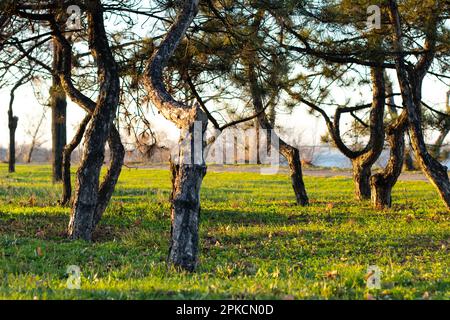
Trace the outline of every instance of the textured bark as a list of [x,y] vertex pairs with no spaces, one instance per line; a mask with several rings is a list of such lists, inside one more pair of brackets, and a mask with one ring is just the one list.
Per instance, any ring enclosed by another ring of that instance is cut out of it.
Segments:
[[[190,271],[195,270],[198,258],[198,237],[200,206],[200,190],[204,175],[206,174],[204,134],[207,128],[208,119],[198,103],[191,107],[175,100],[166,89],[163,80],[163,71],[186,32],[198,11],[198,0],[186,0],[181,11],[156,52],[150,58],[146,68],[144,81],[150,98],[163,116],[178,126],[182,132],[178,157],[172,165],[173,180],[172,201],[172,225],[170,250],[168,260],[171,265]],[[200,133],[196,129],[196,123],[201,125]],[[201,150],[195,150],[194,144]]]
[[91,115],[87,115],[80,124],[76,133],[71,142],[64,147],[63,156],[63,192],[61,200],[61,205],[65,206],[69,204],[72,195],[71,172],[71,156],[74,150],[80,145],[88,124],[91,119]]
[[280,147],[282,155],[287,159],[289,166],[292,186],[296,197],[297,204],[304,206],[308,205],[309,201],[306,190],[303,180],[302,168],[301,166],[300,153],[298,149],[288,145],[281,145]]
[[362,159],[356,159],[352,161],[353,175],[353,179],[355,187],[355,195],[357,200],[363,200],[370,199],[371,195],[370,181],[371,173],[371,168],[373,164]]
[[99,194],[99,178],[104,159],[105,146],[113,125],[113,121],[118,106],[120,89],[118,69],[108,42],[104,25],[103,12],[99,1],[95,1],[87,12],[89,27],[89,37],[90,47],[97,63],[100,86],[100,94],[85,136],[84,149],[81,165],[77,172],[76,187],[71,217],[68,229],[70,239],[82,239],[90,241],[95,227],[95,219]]
[[[377,66],[371,68],[373,99],[371,105],[364,105],[353,107],[341,107],[336,109],[333,120],[329,117],[325,111],[316,105],[299,97],[299,100],[320,113],[324,118],[331,137],[336,147],[348,158],[353,162],[353,175],[355,183],[355,194],[358,200],[370,198],[370,191],[368,191],[370,172],[372,166],[379,157],[383,149],[384,143],[384,114],[386,94],[385,89],[385,81],[382,68]],[[369,129],[370,127],[370,137],[368,142],[364,148],[356,151],[348,148],[342,139],[340,129],[340,120],[343,113],[350,113],[370,107],[371,107]]]
[[67,141],[66,132],[66,114],[67,104],[66,95],[62,86],[61,81],[57,73],[59,73],[63,66],[63,54],[62,49],[57,40],[53,40],[54,51],[53,54],[53,64],[52,69],[56,72],[53,78],[53,82],[50,91],[52,118],[52,164],[53,182],[58,182],[62,181],[63,153]]
[[404,136],[407,123],[407,117],[406,112],[403,112],[401,116],[387,130],[388,138],[388,142],[390,146],[390,156],[387,164],[383,171],[372,176],[371,179],[371,199],[373,207],[379,209],[390,208],[392,204],[392,195],[391,197],[392,190],[398,179],[402,171],[405,147],[405,140]]
[[[423,80],[434,59],[436,42],[436,26],[432,26],[428,31],[425,42],[424,48],[425,52],[419,59],[416,65],[412,67],[406,65],[403,55],[397,55],[396,60],[396,69],[404,106],[408,113],[409,129],[409,134],[414,152],[417,160],[423,172],[437,189],[441,198],[449,211],[450,209],[450,183],[446,167],[442,165],[435,159],[430,154],[425,143],[423,132],[421,115],[422,87]],[[401,22],[396,1],[389,0],[390,13],[390,18],[394,27],[393,42],[395,51],[399,52],[403,52],[402,39],[403,41]],[[437,15],[435,12],[431,12],[432,17]]]
[[[199,233],[200,205],[200,191],[202,182],[207,170],[205,162],[196,163],[191,159],[185,157],[186,152],[188,155],[192,149],[192,144],[181,143],[178,158],[179,159],[171,162],[172,180],[172,194],[171,199],[172,205],[171,222],[171,240],[169,254],[169,259],[170,263],[189,271],[194,271],[197,265]],[[188,130],[187,139],[193,140],[194,129],[192,125]]]
[[371,72],[372,80],[372,85],[373,99],[370,116],[370,138],[366,152],[351,158],[353,169],[353,176],[355,187],[355,195],[358,200],[368,200],[371,196],[370,179],[372,166],[377,160],[383,151],[385,134],[384,131],[384,114],[386,95],[386,90],[384,74],[384,70],[381,68],[372,68]]
[[[61,31],[60,26],[51,15],[48,19],[51,27],[53,36],[61,47],[62,51],[61,69],[57,70],[63,89],[70,99],[86,111],[88,115],[84,120],[77,134],[66,151],[64,176],[67,194],[63,200],[68,201],[70,197],[70,154],[80,142],[87,127],[85,134],[82,162],[77,174],[76,187],[68,231],[69,237],[73,239],[80,239],[91,240],[92,234],[110,199],[119,175],[123,161],[124,155],[119,133],[113,124],[119,101],[120,89],[118,68],[111,51],[104,26],[103,15],[104,11],[99,0],[92,0],[87,8],[89,44],[90,50],[96,61],[98,72],[99,91],[97,102],[92,101],[75,87],[71,79],[72,61],[72,45]],[[103,164],[106,141],[110,142],[111,158],[110,168],[101,186],[99,180],[100,171]]]

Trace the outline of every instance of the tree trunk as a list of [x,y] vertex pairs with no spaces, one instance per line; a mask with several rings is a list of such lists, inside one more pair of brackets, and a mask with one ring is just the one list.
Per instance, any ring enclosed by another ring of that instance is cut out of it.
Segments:
[[287,159],[289,165],[292,185],[296,198],[297,204],[303,206],[307,206],[309,203],[309,201],[303,179],[303,177],[300,157],[300,153],[297,148],[287,145],[280,145],[280,151],[283,156]]
[[[53,78],[53,83],[50,92],[52,116],[52,161],[53,183],[62,181],[63,153],[67,141],[66,132],[66,115],[67,103],[65,91],[62,87],[60,77],[56,75]],[[53,40],[54,49],[53,64],[53,69],[57,72],[62,69],[63,57],[62,49],[57,40]]]
[[78,129],[74,137],[70,143],[65,146],[63,154],[63,190],[61,202],[61,205],[65,206],[69,204],[71,199],[72,194],[71,173],[71,156],[73,152],[80,144],[88,124],[91,119],[91,115],[87,115],[80,124]]
[[[450,209],[450,183],[446,167],[442,165],[430,155],[425,144],[422,126],[421,112],[422,90],[423,80],[434,59],[436,44],[436,32],[437,26],[431,26],[428,31],[424,46],[425,52],[419,59],[414,68],[406,65],[403,55],[396,55],[396,70],[403,101],[403,106],[407,110],[409,125],[409,134],[416,159],[419,165],[432,184],[437,188],[440,196],[449,211]],[[393,40],[394,48],[397,52],[403,52],[402,40],[403,40],[401,20],[396,1],[389,1],[390,9],[390,18],[394,28]],[[432,22],[436,23],[436,14],[432,12]]]
[[[309,201],[303,179],[300,156],[299,150],[290,145],[281,139],[279,139],[279,150],[274,150],[272,139],[267,138],[267,142],[270,143],[270,152],[278,152],[284,156],[288,162],[290,170],[291,180],[296,199],[296,204],[304,206],[308,205]],[[260,126],[267,131],[267,135],[271,137],[272,132],[276,134],[264,110],[260,87],[254,63],[250,58],[247,62],[247,75],[250,87],[250,91],[255,112],[260,115],[257,118]]]
[[370,184],[371,168],[383,151],[385,134],[384,129],[384,115],[386,100],[386,81],[383,69],[378,67],[371,69],[372,86],[373,96],[372,106],[370,114],[370,139],[365,151],[363,153],[351,158],[353,170],[353,176],[355,187],[355,195],[357,200],[369,200],[371,197],[371,189]]
[[353,179],[355,186],[355,193],[356,199],[361,200],[366,200],[370,199],[371,195],[370,181],[371,171],[372,164],[363,161],[359,158],[355,158],[357,159],[352,160],[353,174]]
[[414,161],[411,155],[411,152],[409,148],[405,151],[404,162],[404,167],[405,171],[413,171],[417,170],[416,166],[414,165]]
[[390,208],[392,204],[392,195],[391,197],[392,190],[398,179],[402,171],[405,146],[405,137],[404,139],[405,128],[407,124],[407,117],[405,111],[397,120],[395,124],[388,129],[388,142],[390,146],[390,156],[387,164],[383,172],[377,173],[371,177],[371,188],[372,192],[371,197],[373,208],[380,209]]
[[198,12],[199,0],[185,0],[182,9],[158,49],[149,59],[146,67],[144,80],[151,100],[163,116],[178,126],[187,137],[180,142],[179,155],[172,167],[173,177],[172,206],[172,231],[169,258],[169,264],[192,272],[197,264],[198,246],[198,224],[200,209],[200,190],[203,179],[206,172],[204,135],[207,129],[208,119],[198,102],[191,107],[177,101],[170,94],[165,87],[163,77],[163,72],[173,54],[185,35],[189,26]]
[[16,158],[15,145],[15,135],[18,124],[18,117],[14,116],[13,115],[12,110],[9,110],[8,114],[9,140],[9,162],[8,160],[9,167],[9,173],[14,173],[15,171]]
[[[200,191],[203,179],[206,174],[207,168],[204,161],[196,161],[187,155],[192,155],[191,151],[194,143],[180,143],[179,155],[177,160],[171,161],[172,181],[172,193],[171,197],[172,207],[171,219],[172,223],[171,230],[171,241],[169,255],[169,263],[175,266],[190,271],[194,271],[197,265],[199,232],[200,204]],[[195,126],[189,128],[189,139],[195,142],[193,131]],[[195,145],[199,145],[197,141]]]
[[25,163],[30,164],[32,160],[32,155],[34,151],[36,143],[34,139],[33,139],[30,145],[30,147],[27,154],[25,161]]
[[100,82],[100,94],[88,128],[85,135],[84,150],[81,164],[77,174],[76,187],[71,217],[68,229],[70,239],[82,239],[90,241],[95,227],[95,219],[99,197],[99,178],[104,159],[105,147],[113,125],[113,121],[119,103],[120,87],[118,69],[110,48],[106,34],[103,17],[103,10],[100,2],[96,1],[87,13],[89,26],[89,37],[90,47],[97,59],[98,70]]

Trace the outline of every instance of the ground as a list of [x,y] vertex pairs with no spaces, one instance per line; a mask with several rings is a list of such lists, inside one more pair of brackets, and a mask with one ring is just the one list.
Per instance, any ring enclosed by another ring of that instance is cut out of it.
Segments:
[[[169,205],[170,179],[168,171],[160,169],[124,169],[115,195],[92,244],[67,241],[64,234],[70,209],[57,206],[62,187],[52,184],[50,166],[18,166],[18,173],[9,175],[5,165],[0,165],[0,299],[66,299],[214,299],[218,298],[255,299],[450,299],[450,216],[439,200],[433,187],[425,181],[400,181],[394,191],[394,208],[380,212],[371,209],[369,202],[354,201],[351,178],[337,172],[334,177],[310,176],[305,178],[312,204],[305,208],[295,206],[288,176],[284,172],[269,177],[253,172],[208,172],[202,189],[201,250],[198,271],[192,274],[174,271],[166,265],[170,227]],[[82,272],[81,290],[67,290],[67,268],[70,264],[79,266]],[[367,289],[366,278],[368,265],[377,265],[381,270],[381,289]]]

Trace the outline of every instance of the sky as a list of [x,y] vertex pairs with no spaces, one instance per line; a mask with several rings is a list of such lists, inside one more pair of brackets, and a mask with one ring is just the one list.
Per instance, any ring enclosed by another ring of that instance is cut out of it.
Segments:
[[[320,144],[320,136],[324,134],[327,130],[325,125],[323,119],[310,115],[305,106],[298,106],[292,114],[280,114],[278,118],[278,125],[283,126],[286,135],[283,139],[300,141],[302,145],[315,145]],[[16,91],[16,99],[14,105],[14,112],[19,118],[19,123],[16,135],[17,144],[29,143],[31,139],[26,133],[35,127],[42,113],[43,108],[37,101],[33,90],[30,85],[26,85]],[[423,91],[424,99],[430,106],[438,106],[440,110],[445,110],[445,104],[446,92],[450,89],[444,85],[431,77],[427,77],[425,81]],[[7,148],[9,136],[7,113],[9,101],[9,90],[3,88],[0,92],[0,146]],[[68,139],[72,137],[80,121],[83,119],[84,113],[76,104],[69,102],[68,108],[67,121]],[[161,116],[149,112],[148,116],[152,124],[156,131],[164,131],[169,135],[171,139],[176,140],[178,134],[176,128],[168,121]],[[41,131],[45,141],[43,147],[51,148],[51,111],[47,109],[45,122]],[[348,97],[356,93],[334,88],[333,96],[337,99],[343,101]],[[366,101],[370,102],[371,91],[367,93]],[[397,98],[397,104],[401,104],[401,100]],[[42,90],[48,90],[47,85]],[[345,118],[343,122],[345,125]]]

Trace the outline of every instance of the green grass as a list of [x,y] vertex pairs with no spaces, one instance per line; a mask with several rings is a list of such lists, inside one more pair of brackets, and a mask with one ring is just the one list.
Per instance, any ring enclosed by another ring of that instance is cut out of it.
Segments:
[[[19,166],[16,174],[8,175],[6,165],[0,165],[0,299],[214,299],[218,298],[249,299],[362,299],[369,297],[379,299],[450,299],[450,218],[431,185],[424,182],[399,182],[394,191],[394,206],[391,210],[374,211],[368,202],[359,203],[354,200],[351,180],[344,178],[305,178],[312,204],[308,208],[296,207],[287,175],[264,176],[252,173],[207,173],[202,192],[201,235],[201,251],[198,271],[192,274],[173,271],[166,264],[170,226],[169,206],[170,180],[168,171],[124,169],[115,195],[92,244],[66,241],[64,234],[70,209],[57,206],[61,186],[51,184],[49,166]],[[367,290],[364,278],[368,265],[378,265],[382,272],[382,290]],[[82,271],[82,290],[66,290],[66,269],[68,265],[79,265]]]

